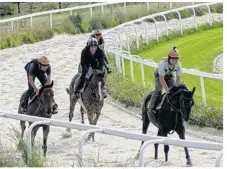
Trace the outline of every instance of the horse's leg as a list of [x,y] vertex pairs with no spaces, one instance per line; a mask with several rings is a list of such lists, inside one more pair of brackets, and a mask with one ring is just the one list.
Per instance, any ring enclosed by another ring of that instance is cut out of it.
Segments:
[[[178,131],[176,131],[179,136],[180,139],[185,139],[185,130],[184,126],[181,127],[176,130]],[[192,166],[192,164],[188,150],[188,148],[186,147],[184,147],[186,157],[187,161],[187,163],[186,164],[190,166]]]
[[39,126],[37,126],[33,128],[32,133],[31,139],[32,143],[32,148],[34,145],[34,140],[37,132],[39,128]]
[[42,145],[43,152],[43,156],[46,157],[47,147],[47,140],[50,129],[50,128],[49,124],[48,126],[43,126],[43,147]]
[[82,106],[80,107],[81,117],[81,123],[84,124],[84,110]]
[[[147,132],[150,122],[148,117],[147,112],[143,106],[142,111],[142,122],[143,120],[142,129],[142,134],[147,134]],[[142,141],[141,144],[139,151],[136,156],[135,158],[138,159],[139,157],[139,153],[141,148],[144,143],[144,141]]]
[[26,128],[25,121],[20,120],[22,121],[20,121],[21,131],[21,135],[18,146],[19,146],[19,149],[23,144],[23,142],[22,141],[24,136],[24,132]]
[[[71,122],[73,118],[75,106],[77,102],[77,100],[74,100],[70,98],[70,106],[69,119],[70,123]],[[67,128],[66,131],[71,132],[71,128]]]
[[[169,149],[169,145],[164,145],[165,159],[165,161],[168,161],[168,155]],[[166,132],[162,132],[161,135],[162,136],[167,137],[167,133]]]
[[[155,150],[155,158],[157,161],[158,157],[158,148],[159,144],[157,143],[154,144]],[[158,133],[157,136],[160,136],[161,135],[161,131],[162,130],[158,129]]]
[[[94,114],[94,113],[90,111],[87,111],[87,114],[90,126],[91,125],[93,125],[93,120],[94,116],[93,118]],[[92,134],[91,132],[88,136],[88,140],[90,140],[90,139],[92,135]]]
[[[147,113],[147,111],[146,110],[142,112],[142,119],[143,123],[142,128],[142,134],[147,134],[147,131],[150,123]],[[144,141],[142,141],[141,146],[143,145]]]
[[[94,120],[93,121],[93,125],[96,125],[101,113],[102,112],[96,112],[95,114],[96,116]],[[93,142],[95,142],[95,138],[94,137],[95,133],[92,133],[92,138]]]

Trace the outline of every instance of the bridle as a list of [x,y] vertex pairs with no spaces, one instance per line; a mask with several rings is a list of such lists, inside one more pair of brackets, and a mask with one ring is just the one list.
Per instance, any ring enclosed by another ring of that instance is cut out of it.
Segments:
[[[183,120],[184,120],[182,110],[183,107],[184,109],[184,101],[187,100],[192,100],[192,102],[191,107],[192,107],[194,103],[193,98],[194,97],[189,98],[184,96],[182,93],[183,89],[180,89],[176,92],[171,96],[170,97],[168,93],[167,96],[167,100],[171,108],[176,112],[175,123],[174,130],[170,133],[169,131],[169,134],[173,134],[176,128],[177,124],[178,113],[180,113]],[[179,101],[180,108],[178,108],[173,104],[171,100],[173,96],[176,96],[178,94],[181,93]]]

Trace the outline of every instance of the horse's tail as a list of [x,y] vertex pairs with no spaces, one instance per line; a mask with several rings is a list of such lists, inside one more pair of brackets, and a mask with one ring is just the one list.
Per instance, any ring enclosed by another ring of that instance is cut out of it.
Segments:
[[[149,126],[150,122],[147,112],[147,105],[153,93],[154,92],[151,92],[147,94],[144,99],[142,106],[142,122],[143,120],[142,125],[142,133],[145,134],[146,134]],[[142,143],[143,145],[143,142]]]
[[70,94],[69,89],[70,88],[66,88],[67,95],[68,94]]
[[148,103],[150,99],[153,94],[153,92],[149,92],[145,97],[142,105],[142,117],[144,118],[148,118],[146,111],[147,112],[146,108]]

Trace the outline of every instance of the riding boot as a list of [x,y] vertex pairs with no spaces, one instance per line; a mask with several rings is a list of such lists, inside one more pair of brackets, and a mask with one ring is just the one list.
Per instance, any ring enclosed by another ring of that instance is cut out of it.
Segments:
[[53,110],[52,114],[57,114],[58,112],[58,106],[56,102],[55,101],[54,99],[52,110]]
[[104,99],[108,96],[107,95],[106,89],[105,82],[103,79],[102,84],[103,91],[102,89],[102,91]]
[[21,111],[26,112],[27,112],[28,103],[29,97],[30,95],[28,91],[26,91],[26,93],[24,97],[24,99],[21,104],[21,106],[23,110]]
[[112,72],[108,64],[106,62],[105,66],[107,70],[108,74],[110,74]]
[[80,91],[83,85],[82,81],[83,80],[79,78],[75,86],[74,91],[74,92],[71,97],[73,99],[79,99],[80,93]]
[[107,70],[107,73],[110,74],[112,72],[109,65],[107,61],[105,59],[104,64]]
[[154,111],[152,112],[155,112],[155,107],[161,95],[161,93],[159,92],[154,92],[154,93],[151,98],[151,100],[148,105],[148,111],[150,112]]

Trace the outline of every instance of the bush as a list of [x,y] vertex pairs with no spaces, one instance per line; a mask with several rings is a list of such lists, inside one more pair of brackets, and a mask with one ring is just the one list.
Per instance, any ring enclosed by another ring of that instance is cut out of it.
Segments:
[[82,25],[83,17],[82,19],[82,14],[80,13],[78,13],[74,16],[70,16],[70,18],[74,26],[77,30],[79,33],[84,33],[84,31]]
[[1,3],[0,6],[0,15],[3,16],[9,15],[13,15],[15,11],[15,6],[13,4],[7,3]]
[[19,46],[23,44],[33,43],[44,40],[52,38],[54,36],[54,32],[50,29],[30,29],[32,30],[27,30],[16,33],[4,35],[1,39],[0,42],[0,49],[10,48],[11,47],[15,47]]

